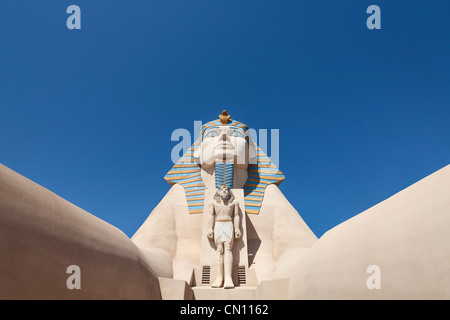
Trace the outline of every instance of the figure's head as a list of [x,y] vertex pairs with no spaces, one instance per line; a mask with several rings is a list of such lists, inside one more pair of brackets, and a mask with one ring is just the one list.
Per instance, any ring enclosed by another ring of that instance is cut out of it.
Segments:
[[214,196],[214,198],[217,203],[221,203],[221,201],[226,202],[230,202],[234,201],[234,196],[231,190],[228,186],[224,184],[220,187],[217,190]]
[[225,185],[224,185],[220,187],[217,192],[218,194],[222,199],[223,200],[228,200],[231,192],[229,187]]
[[216,161],[233,161],[236,166],[241,167],[247,167],[249,162],[249,141],[248,126],[238,121],[232,120],[224,109],[218,120],[211,121],[202,126],[201,133],[199,139],[199,144],[194,151],[194,156],[200,165],[207,167],[213,166]]

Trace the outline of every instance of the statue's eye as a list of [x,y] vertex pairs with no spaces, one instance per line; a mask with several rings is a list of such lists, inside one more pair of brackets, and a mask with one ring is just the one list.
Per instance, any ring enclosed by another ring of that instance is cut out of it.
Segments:
[[244,137],[243,133],[238,130],[233,130],[233,131],[230,136],[235,137],[242,137],[242,138]]
[[214,130],[211,130],[207,132],[205,136],[205,138],[211,137],[215,137],[219,134]]

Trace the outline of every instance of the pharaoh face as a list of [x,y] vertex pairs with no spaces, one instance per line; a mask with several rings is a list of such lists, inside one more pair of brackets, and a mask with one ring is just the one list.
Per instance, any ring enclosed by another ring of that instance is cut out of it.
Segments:
[[226,126],[217,126],[209,128],[203,133],[202,142],[199,149],[195,152],[199,158],[202,166],[213,166],[216,161],[234,161],[235,165],[246,167],[248,164],[248,143],[246,139],[246,133],[240,127]]
[[224,200],[228,200],[228,199],[230,195],[230,189],[227,187],[223,187],[219,188],[217,192],[222,199]]

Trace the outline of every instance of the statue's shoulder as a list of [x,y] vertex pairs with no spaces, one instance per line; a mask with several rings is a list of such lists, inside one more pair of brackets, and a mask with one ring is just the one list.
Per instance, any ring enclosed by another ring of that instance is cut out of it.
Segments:
[[185,193],[184,189],[181,185],[177,184],[174,184],[165,195],[161,201],[163,203],[168,203],[171,205],[176,203],[180,201],[184,201],[185,197]]
[[271,184],[266,187],[264,196],[268,195],[269,196],[283,196],[284,198],[284,195],[278,186],[274,184]]
[[236,199],[234,199],[231,204],[234,205],[240,206],[239,205],[239,201]]
[[185,192],[184,187],[179,184],[173,184],[168,192],[169,195],[169,193],[180,194],[184,194]]

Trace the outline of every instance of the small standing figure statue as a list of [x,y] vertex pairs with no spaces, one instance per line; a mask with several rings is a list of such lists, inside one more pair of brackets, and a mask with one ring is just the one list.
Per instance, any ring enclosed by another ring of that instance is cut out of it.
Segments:
[[234,288],[234,284],[232,279],[233,261],[232,250],[234,239],[238,239],[241,237],[240,224],[239,204],[228,186],[224,185],[217,190],[214,199],[209,204],[208,208],[209,214],[208,220],[209,228],[207,235],[209,239],[213,240],[216,246],[217,260],[217,277],[215,281],[212,285],[213,288],[219,288],[223,286],[225,289]]

